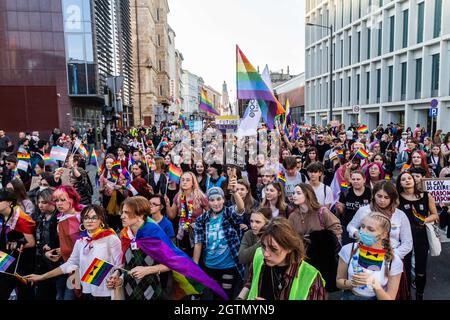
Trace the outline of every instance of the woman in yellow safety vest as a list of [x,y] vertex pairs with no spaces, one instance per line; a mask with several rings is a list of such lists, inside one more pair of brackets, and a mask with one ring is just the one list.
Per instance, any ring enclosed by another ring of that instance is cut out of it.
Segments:
[[305,255],[305,251],[302,239],[299,236],[294,230],[288,220],[282,217],[277,217],[269,224],[261,237],[261,248],[258,248],[255,254],[247,282],[239,295],[237,299],[254,300],[322,300],[326,299],[325,282],[317,269],[304,261]]

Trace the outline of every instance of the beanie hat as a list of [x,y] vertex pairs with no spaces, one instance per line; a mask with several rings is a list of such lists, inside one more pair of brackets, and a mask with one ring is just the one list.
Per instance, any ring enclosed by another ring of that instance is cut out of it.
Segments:
[[207,195],[208,199],[209,199],[214,196],[222,196],[220,197],[224,198],[224,192],[221,188],[217,187],[213,187],[207,191]]

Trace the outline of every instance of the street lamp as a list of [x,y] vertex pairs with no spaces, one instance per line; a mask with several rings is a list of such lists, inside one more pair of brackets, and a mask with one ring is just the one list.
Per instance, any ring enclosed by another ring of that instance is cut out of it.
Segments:
[[305,24],[308,26],[312,26],[324,28],[330,30],[330,72],[329,79],[330,77],[329,84],[330,88],[329,92],[330,96],[329,103],[329,123],[332,121],[333,117],[333,100],[332,102],[333,90],[332,82],[333,76],[333,25],[328,26],[317,24],[309,23]]

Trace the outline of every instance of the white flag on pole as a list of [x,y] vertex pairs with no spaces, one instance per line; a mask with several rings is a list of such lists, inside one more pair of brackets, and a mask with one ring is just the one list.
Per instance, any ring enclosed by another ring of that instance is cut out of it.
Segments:
[[236,135],[239,138],[247,136],[253,136],[257,135],[258,124],[259,124],[262,114],[257,100],[250,100],[249,104],[246,110],[244,117],[241,122]]

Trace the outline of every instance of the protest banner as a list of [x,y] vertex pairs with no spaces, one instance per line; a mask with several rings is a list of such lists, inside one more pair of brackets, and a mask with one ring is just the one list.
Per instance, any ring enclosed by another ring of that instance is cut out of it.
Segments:
[[422,185],[423,191],[429,192],[433,197],[435,200],[437,204],[441,202],[450,202],[450,178],[443,178],[441,179],[422,179]]

